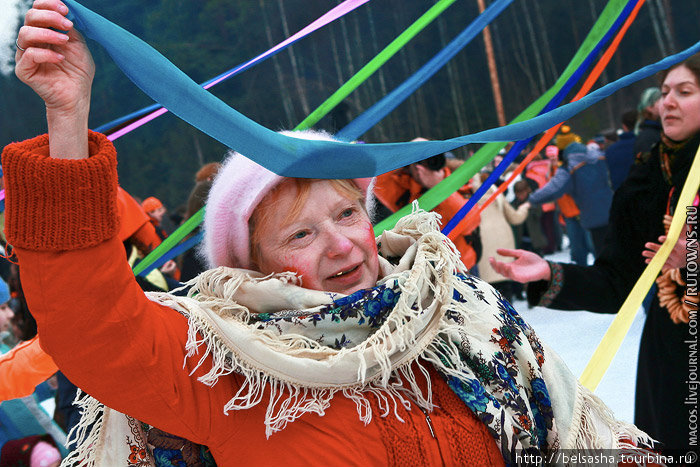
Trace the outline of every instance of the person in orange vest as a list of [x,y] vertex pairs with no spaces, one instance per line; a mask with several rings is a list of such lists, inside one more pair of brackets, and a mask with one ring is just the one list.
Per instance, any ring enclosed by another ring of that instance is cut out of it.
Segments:
[[[375,183],[374,194],[378,201],[393,213],[417,199],[425,192],[436,185],[452,173],[446,165],[446,157],[443,153],[402,168],[378,176]],[[454,243],[461,255],[462,261],[472,274],[476,273],[474,269],[481,255],[481,245],[478,228],[481,219],[477,216],[472,223]],[[441,215],[441,225],[445,225],[459,210],[466,202],[470,189],[466,184],[461,190],[452,194],[432,211]],[[417,138],[412,141],[428,141],[424,138]]]
[[152,196],[145,199],[141,204],[144,210],[148,215],[159,237],[164,240],[168,235],[161,225],[162,220],[167,211],[167,209],[158,198]]
[[[167,210],[160,200],[154,197],[147,198],[140,204],[140,210],[133,206],[133,198],[129,201],[130,196],[120,188],[120,199],[124,199],[125,205],[129,206],[129,215],[135,218],[134,223],[139,226],[134,236],[128,237],[139,251],[141,255],[145,256],[158,246],[168,235],[160,224]],[[162,274],[172,277],[175,281],[179,280],[180,273],[176,263],[172,259],[163,265],[160,269]],[[167,286],[170,288],[177,286],[173,281]],[[142,216],[139,211],[145,212],[146,216]],[[137,258],[132,258],[129,262],[134,262]],[[139,241],[139,239],[146,239],[146,241]]]

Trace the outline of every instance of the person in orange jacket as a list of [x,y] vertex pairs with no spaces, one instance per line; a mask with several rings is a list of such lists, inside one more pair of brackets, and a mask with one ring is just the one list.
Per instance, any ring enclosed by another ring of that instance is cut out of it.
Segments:
[[[443,153],[402,168],[377,176],[373,193],[379,202],[391,211],[395,212],[417,199],[424,193],[452,174],[446,163],[446,157]],[[473,221],[454,242],[461,255],[462,262],[471,272],[480,258],[481,250],[478,228],[480,219],[477,215]],[[452,194],[432,210],[441,216],[441,225],[445,225],[459,210],[466,202],[465,195],[469,195],[469,187],[465,185],[463,189]],[[424,138],[417,138],[412,141],[428,141]]]
[[[127,258],[132,267],[140,260],[156,248],[163,241],[146,210],[126,191],[122,187],[118,187],[117,197],[120,220],[119,238],[123,241],[127,254]],[[169,260],[158,270],[153,271],[140,283],[147,290],[168,290],[177,286],[177,281],[179,277],[179,270],[174,260]]]
[[158,198],[152,196],[145,199],[141,204],[142,207],[149,217],[157,233],[161,240],[165,240],[167,238],[168,234],[161,225],[163,218],[167,212],[167,209]]

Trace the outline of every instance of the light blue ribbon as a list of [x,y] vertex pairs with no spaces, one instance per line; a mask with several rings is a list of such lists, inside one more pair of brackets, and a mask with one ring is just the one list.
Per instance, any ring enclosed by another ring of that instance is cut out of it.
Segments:
[[586,108],[607,97],[619,89],[669,67],[700,51],[700,42],[687,49],[608,84],[580,100],[563,106],[527,121],[442,141],[353,145],[349,143],[304,140],[281,135],[248,119],[202,88],[154,49],[133,35],[72,0],[64,0],[71,10],[72,20],[85,35],[101,44],[126,75],[143,91],[170,111],[200,130],[272,171],[283,176],[313,178],[353,178],[374,176],[468,144],[520,140],[528,138],[570,118]]

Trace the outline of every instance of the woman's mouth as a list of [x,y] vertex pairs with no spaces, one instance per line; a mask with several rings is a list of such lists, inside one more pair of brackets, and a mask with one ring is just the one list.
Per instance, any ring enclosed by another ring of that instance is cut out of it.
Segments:
[[331,280],[335,283],[349,284],[353,283],[361,277],[362,273],[361,267],[362,263],[360,263],[344,269],[328,277],[327,280]]

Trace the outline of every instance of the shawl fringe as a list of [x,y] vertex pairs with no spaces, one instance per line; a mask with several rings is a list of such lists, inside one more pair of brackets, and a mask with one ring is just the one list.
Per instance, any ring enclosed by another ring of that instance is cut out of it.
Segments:
[[76,448],[60,463],[61,467],[71,467],[77,465],[84,467],[92,467],[99,466],[98,462],[98,447],[103,436],[103,431],[102,429],[105,417],[105,406],[97,400],[78,388],[76,397],[73,403],[79,410],[81,416],[78,424],[73,427],[68,435],[67,446],[75,445]]
[[[571,431],[572,438],[570,446],[566,446],[567,449],[573,449],[580,453],[595,449],[620,449],[624,454],[645,453],[650,453],[649,447],[653,445],[654,440],[645,433],[632,424],[615,419],[614,415],[604,402],[579,382],[578,387],[576,404],[574,410]],[[604,438],[601,434],[606,434],[607,430],[601,430],[601,425],[609,428],[612,440]]]

